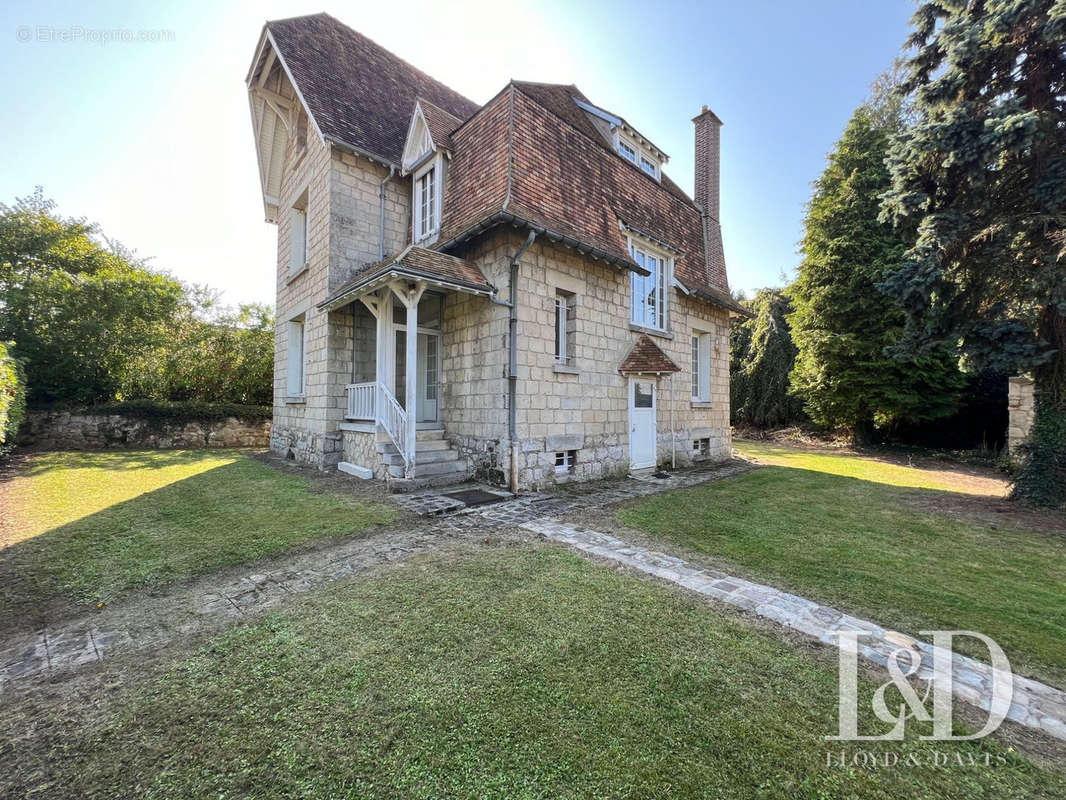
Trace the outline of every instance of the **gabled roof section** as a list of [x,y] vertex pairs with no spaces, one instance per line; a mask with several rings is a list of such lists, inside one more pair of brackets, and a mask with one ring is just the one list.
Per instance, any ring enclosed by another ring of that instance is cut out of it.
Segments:
[[[420,96],[455,118],[465,120],[477,111],[477,105],[325,13],[266,22],[263,36],[272,44],[307,108],[316,129],[324,140],[342,145],[389,165],[399,166],[413,107]],[[254,79],[259,65],[254,63],[248,79]]]
[[461,125],[462,121],[424,99],[420,97],[416,102],[414,111],[411,117],[402,157],[401,166],[404,171],[411,170],[424,160],[428,154],[442,150],[450,153],[454,148],[450,133]]
[[397,256],[369,265],[358,272],[348,281],[331,294],[318,308],[333,310],[349,303],[359,295],[398,278],[410,279],[453,290],[477,294],[492,294],[495,290],[478,267],[470,261],[411,244]]
[[[455,145],[445,189],[440,247],[444,250],[496,223],[523,224],[543,231],[579,251],[631,270],[638,269],[629,254],[626,227],[669,246],[675,259],[674,274],[689,287],[713,286],[706,267],[702,215],[692,202],[619,157],[605,145],[584,112],[571,101],[573,125],[524,92],[513,83],[452,134]],[[570,86],[561,93],[550,87],[544,92],[569,97]]]
[[453,149],[453,143],[450,134],[462,125],[463,120],[434,104],[424,98],[419,98],[418,102],[422,110],[423,116],[437,148],[449,150]]
[[651,374],[663,374],[681,371],[679,367],[656,345],[648,335],[642,334],[620,366],[618,371],[624,375]]

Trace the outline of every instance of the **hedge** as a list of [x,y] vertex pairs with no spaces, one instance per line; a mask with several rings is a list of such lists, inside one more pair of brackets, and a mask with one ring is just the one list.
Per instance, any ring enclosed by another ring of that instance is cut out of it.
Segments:
[[24,373],[22,365],[15,357],[13,351],[14,343],[0,342],[0,455],[8,452],[14,447],[18,430],[24,416],[26,404],[26,389]]
[[40,409],[54,411],[65,410],[74,413],[111,415],[115,414],[138,418],[155,425],[218,421],[231,417],[250,422],[268,421],[272,419],[272,407],[268,406],[192,401],[179,401],[132,400],[87,406],[70,407],[55,405]]

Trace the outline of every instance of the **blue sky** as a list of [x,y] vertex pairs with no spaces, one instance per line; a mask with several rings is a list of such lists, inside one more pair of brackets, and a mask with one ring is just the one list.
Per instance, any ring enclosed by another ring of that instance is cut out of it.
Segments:
[[[462,3],[266,2],[225,4],[195,0],[179,3],[4,3],[0,16],[0,80],[7,89],[5,123],[0,128],[0,202],[8,203],[42,185],[64,213],[100,222],[105,232],[183,280],[208,283],[224,291],[224,302],[273,301],[276,229],[264,223],[244,79],[263,21],[325,10],[477,102],[485,102],[511,78],[575,83],[595,102],[624,116],[671,156],[665,172],[692,192],[692,117],[707,103],[723,120],[722,219],[731,287],[748,290],[778,283],[796,267],[805,201],[829,151],[874,78],[890,65],[907,35],[912,0],[770,0],[636,3],[510,2]],[[113,30],[167,32],[159,42],[100,41]]]

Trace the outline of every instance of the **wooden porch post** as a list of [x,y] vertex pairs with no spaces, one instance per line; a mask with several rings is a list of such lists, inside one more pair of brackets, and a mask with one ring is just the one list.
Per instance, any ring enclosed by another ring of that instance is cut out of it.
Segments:
[[[408,417],[407,432],[407,448],[411,456],[411,473],[410,477],[414,477],[414,469],[417,435],[416,423],[417,413],[417,372],[418,298],[406,305],[406,355],[405,360],[406,376],[405,408]],[[411,292],[412,297],[417,293]]]

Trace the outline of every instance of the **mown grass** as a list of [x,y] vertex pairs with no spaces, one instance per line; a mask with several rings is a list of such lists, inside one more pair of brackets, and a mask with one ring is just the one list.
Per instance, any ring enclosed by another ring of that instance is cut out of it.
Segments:
[[396,513],[388,507],[334,494],[311,492],[307,478],[276,470],[237,451],[205,451],[147,451],[92,453],[43,453],[32,456],[0,488],[0,501],[4,505],[6,546],[0,552],[0,629],[15,623],[18,615],[31,615],[56,602],[91,604],[109,601],[129,591],[276,554],[312,539],[359,532],[372,525],[391,521]]
[[[843,455],[827,455],[775,446],[769,455],[759,451],[760,461],[790,466],[771,466],[725,481],[661,495],[635,503],[615,513],[618,522],[710,557],[724,567],[913,634],[930,629],[967,629],[990,635],[1006,651],[1016,669],[1066,687],[1066,538],[1060,533],[1012,527],[1010,516],[994,523],[977,515],[970,519],[938,512],[938,502],[956,507],[959,496],[936,490],[955,483],[951,475]],[[962,645],[962,649],[987,660],[987,651]]]
[[[614,572],[555,549],[526,545],[486,550],[468,559],[443,563],[426,559],[390,568],[370,578],[309,596],[287,611],[223,635],[146,685],[129,692],[90,727],[71,727],[64,708],[28,709],[37,717],[16,748],[0,749],[0,772],[19,794],[47,785],[77,797],[437,798],[784,798],[993,798],[1063,796],[1066,782],[989,740],[936,745],[979,766],[850,768],[827,766],[827,752],[837,753],[842,745],[822,739],[837,729],[837,675],[832,652],[813,653],[724,616],[688,595]],[[875,750],[926,761],[934,749],[912,724],[905,743],[877,743]],[[7,727],[22,724],[8,715]]]

